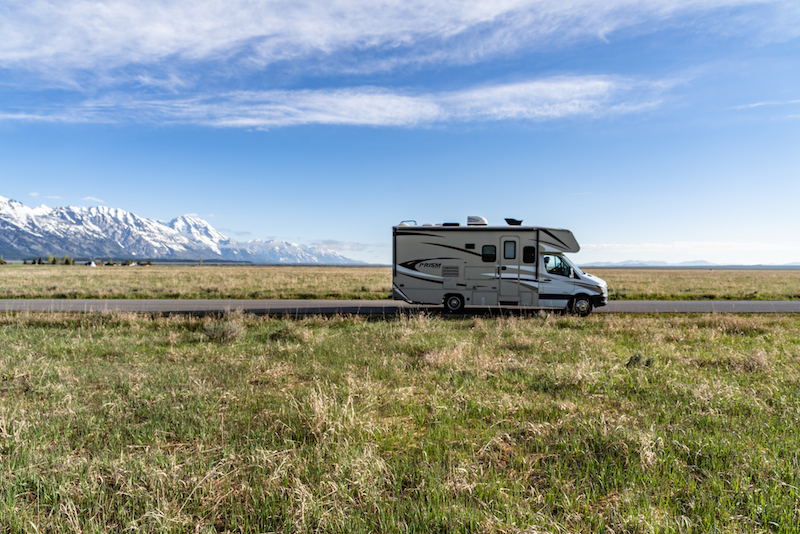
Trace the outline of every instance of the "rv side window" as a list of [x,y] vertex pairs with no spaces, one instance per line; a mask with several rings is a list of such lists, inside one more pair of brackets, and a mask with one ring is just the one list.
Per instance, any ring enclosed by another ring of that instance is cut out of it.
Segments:
[[493,245],[484,245],[482,248],[482,258],[483,262],[496,262],[496,247]]
[[536,257],[535,247],[531,246],[524,246],[523,249],[523,263],[535,263]]
[[512,241],[505,241],[504,244],[504,259],[516,259],[516,242]]

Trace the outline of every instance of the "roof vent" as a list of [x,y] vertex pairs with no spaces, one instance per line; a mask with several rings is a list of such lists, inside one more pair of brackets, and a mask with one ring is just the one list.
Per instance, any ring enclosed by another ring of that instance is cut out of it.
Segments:
[[468,226],[485,226],[489,223],[486,218],[479,216],[468,216],[468,221],[467,219]]
[[505,221],[511,226],[521,226],[523,220],[519,220],[511,218],[505,218]]
[[460,223],[454,222],[446,222],[442,224],[442,226],[449,227],[455,227],[460,226]]

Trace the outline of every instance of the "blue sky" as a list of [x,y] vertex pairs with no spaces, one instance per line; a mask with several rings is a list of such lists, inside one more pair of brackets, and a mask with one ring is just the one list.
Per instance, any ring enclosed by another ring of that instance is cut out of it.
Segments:
[[307,244],[324,244],[352,258],[388,264],[391,257],[391,226],[407,218],[421,222],[465,222],[468,215],[482,215],[496,223],[513,216],[528,224],[570,228],[582,246],[578,262],[641,260],[685,261],[702,259],[718,263],[779,264],[800,261],[800,2],[781,0],[580,0],[424,1],[413,0],[217,1],[9,0],[0,9],[0,194],[30,205],[106,205],[163,220],[194,212],[236,240],[275,238]]

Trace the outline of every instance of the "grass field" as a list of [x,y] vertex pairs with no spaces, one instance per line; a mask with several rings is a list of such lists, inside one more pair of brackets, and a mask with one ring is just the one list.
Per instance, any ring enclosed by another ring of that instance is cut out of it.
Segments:
[[[387,267],[199,266],[108,267],[90,268],[83,266],[15,266],[0,266],[0,298],[93,298],[271,299],[386,299],[391,291],[391,269]],[[800,300],[800,270],[720,270],[592,269],[592,273],[606,280],[609,285],[609,295],[612,300]]]
[[201,318],[111,314],[68,315],[0,314],[0,532],[349,532],[797,532],[800,521],[800,387],[800,318],[793,316],[624,316],[500,318],[453,318],[421,315],[373,321],[351,316],[295,320],[235,315]]
[[800,300],[800,270],[744,270],[688,269],[591,269],[590,272],[606,280],[609,286],[609,298],[614,300]]
[[391,291],[391,272],[389,268],[357,267],[231,266],[133,266],[99,267],[48,265],[24,266],[17,265],[0,267],[0,298],[78,298],[105,299],[109,298],[152,299],[387,299]]

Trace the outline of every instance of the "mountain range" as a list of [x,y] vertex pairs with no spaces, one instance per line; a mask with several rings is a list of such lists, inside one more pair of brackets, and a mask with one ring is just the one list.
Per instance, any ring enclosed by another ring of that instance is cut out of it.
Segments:
[[0,256],[9,259],[31,259],[49,255],[107,259],[216,260],[245,261],[257,263],[316,264],[356,264],[361,262],[347,258],[329,249],[274,240],[254,240],[238,242],[219,232],[206,221],[194,215],[183,215],[166,222],[140,217],[124,210],[102,206],[84,208],[71,206],[51,208],[44,205],[31,208],[17,201],[0,196]]

